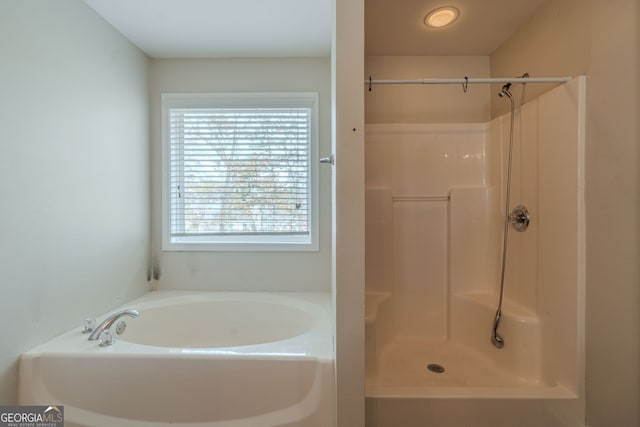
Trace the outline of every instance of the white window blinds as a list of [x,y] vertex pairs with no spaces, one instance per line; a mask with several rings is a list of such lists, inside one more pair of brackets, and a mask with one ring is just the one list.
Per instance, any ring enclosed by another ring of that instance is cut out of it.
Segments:
[[172,107],[167,109],[169,153],[169,233],[172,242],[282,242],[309,243],[311,238],[311,162],[312,108],[303,106],[249,107],[233,107],[208,108]]

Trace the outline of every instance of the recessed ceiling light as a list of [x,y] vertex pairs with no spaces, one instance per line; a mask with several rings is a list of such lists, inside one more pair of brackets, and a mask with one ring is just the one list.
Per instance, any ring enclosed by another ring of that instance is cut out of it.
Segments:
[[459,11],[457,8],[450,6],[446,6],[444,7],[438,8],[428,13],[424,20],[425,24],[429,27],[438,28],[443,27],[449,25],[455,21],[459,16]]

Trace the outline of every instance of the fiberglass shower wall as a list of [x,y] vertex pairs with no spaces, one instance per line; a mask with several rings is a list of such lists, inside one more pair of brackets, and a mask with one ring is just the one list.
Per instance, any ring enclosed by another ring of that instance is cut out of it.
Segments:
[[[489,336],[498,299],[509,122],[508,114],[485,123],[415,124],[376,124],[367,126],[366,149],[366,291],[388,295],[393,309],[392,322],[393,338],[434,341],[449,340],[461,342],[483,353],[512,373],[533,383],[560,384],[580,394],[583,351],[584,222],[583,198],[584,78],[577,78],[516,109],[515,118],[511,208],[522,203],[529,209],[533,220],[525,233],[509,230],[502,331],[507,345],[500,351],[491,346]],[[479,316],[468,316],[474,309]]]
[[[453,189],[485,187],[487,124],[427,124],[421,125],[391,124],[391,125],[367,125],[366,152],[367,291],[388,292],[393,298],[395,336],[435,340],[447,339],[448,334],[448,239],[449,195]],[[380,221],[380,217],[387,218],[386,222]]]

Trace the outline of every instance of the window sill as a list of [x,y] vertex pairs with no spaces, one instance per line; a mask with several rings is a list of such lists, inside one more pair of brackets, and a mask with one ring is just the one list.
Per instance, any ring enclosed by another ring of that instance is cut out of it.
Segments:
[[319,251],[318,243],[207,243],[182,242],[178,243],[164,243],[162,250],[166,252],[306,252]]

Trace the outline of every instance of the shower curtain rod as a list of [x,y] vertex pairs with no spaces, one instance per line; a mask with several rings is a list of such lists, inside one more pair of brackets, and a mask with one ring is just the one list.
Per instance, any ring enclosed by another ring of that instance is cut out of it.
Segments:
[[407,80],[372,80],[370,76],[369,81],[365,81],[365,84],[371,85],[376,84],[460,84],[464,85],[469,84],[477,84],[500,83],[504,84],[509,83],[564,83],[570,81],[573,77],[549,77],[537,78],[527,77],[505,78],[434,78]]

